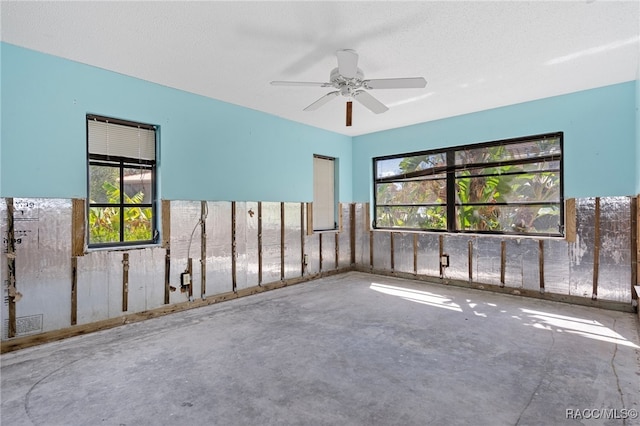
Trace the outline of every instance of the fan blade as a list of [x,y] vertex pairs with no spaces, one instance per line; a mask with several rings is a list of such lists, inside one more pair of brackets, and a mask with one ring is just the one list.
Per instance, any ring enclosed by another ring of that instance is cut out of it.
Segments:
[[352,103],[351,101],[347,101],[346,104],[346,125],[347,127],[352,126]]
[[345,78],[350,79],[356,77],[357,71],[358,54],[354,50],[348,49],[343,49],[336,52],[339,73]]
[[304,111],[312,111],[316,110],[331,100],[336,96],[337,96],[341,93],[338,91],[333,91],[335,92],[330,92],[325,95],[311,104],[305,108],[304,107]]
[[377,114],[382,113],[388,110],[388,107],[387,107],[367,92],[363,90],[356,90],[353,95],[355,100],[359,102],[367,108],[373,112]]
[[422,77],[417,77],[415,78],[399,78],[379,79],[375,79],[367,80],[363,81],[363,86],[368,89],[385,89],[408,88],[425,88],[427,81]]
[[331,83],[311,82],[304,82],[284,81],[271,81],[270,84],[276,86],[306,86],[327,87],[331,87],[332,85]]

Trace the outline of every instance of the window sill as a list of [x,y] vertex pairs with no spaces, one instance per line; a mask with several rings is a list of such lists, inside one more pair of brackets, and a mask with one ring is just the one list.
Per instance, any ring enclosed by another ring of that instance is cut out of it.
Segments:
[[85,251],[85,255],[93,252],[116,251],[126,251],[146,249],[153,248],[160,248],[162,247],[161,243],[151,243],[147,244],[134,245],[122,246],[98,247],[88,247]]
[[466,236],[475,238],[482,237],[489,238],[512,239],[522,239],[545,240],[549,240],[562,241],[567,239],[567,236],[555,235],[522,235],[510,234],[488,233],[458,232],[437,231],[419,230],[397,229],[398,230],[390,229],[370,228],[370,231],[377,232],[396,233],[419,234],[446,235],[449,236]]

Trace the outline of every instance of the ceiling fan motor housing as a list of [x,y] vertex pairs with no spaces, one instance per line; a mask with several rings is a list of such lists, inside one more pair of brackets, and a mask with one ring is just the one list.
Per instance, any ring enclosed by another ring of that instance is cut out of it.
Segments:
[[346,78],[342,75],[340,73],[338,68],[334,68],[330,74],[330,81],[335,88],[339,89],[342,96],[348,97],[352,96],[355,89],[362,87],[363,83],[364,75],[361,69],[357,68],[356,76],[352,78]]

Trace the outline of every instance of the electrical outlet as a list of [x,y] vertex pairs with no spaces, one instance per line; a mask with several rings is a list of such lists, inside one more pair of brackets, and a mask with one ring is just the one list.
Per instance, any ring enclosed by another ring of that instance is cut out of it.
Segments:
[[189,286],[191,283],[191,278],[189,273],[187,272],[185,272],[181,274],[181,284],[184,288],[184,286]]
[[449,262],[449,255],[447,254],[443,254],[440,259],[441,266],[444,268],[449,267],[450,263]]
[[303,263],[303,265],[306,265],[304,266],[308,265],[308,254],[304,254]]

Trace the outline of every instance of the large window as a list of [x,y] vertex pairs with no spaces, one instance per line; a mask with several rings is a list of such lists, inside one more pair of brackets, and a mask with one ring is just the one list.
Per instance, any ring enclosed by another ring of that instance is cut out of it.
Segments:
[[375,189],[374,227],[382,229],[428,230],[435,231],[561,236],[564,232],[562,170],[562,155],[563,133],[554,133],[523,138],[450,148],[444,150],[430,151],[374,158]]
[[130,122],[92,115],[87,115],[88,174],[88,235],[89,247],[132,245],[153,243],[157,241],[155,212],[156,128],[150,125]]

